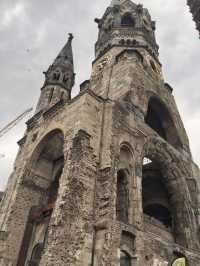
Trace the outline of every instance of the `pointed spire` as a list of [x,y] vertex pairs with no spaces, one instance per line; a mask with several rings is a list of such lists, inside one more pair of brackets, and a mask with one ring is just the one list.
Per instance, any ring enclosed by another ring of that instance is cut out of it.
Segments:
[[69,32],[69,37],[67,42],[56,58],[53,63],[45,73],[44,71],[45,77],[45,84],[43,85],[59,85],[68,90],[70,92],[74,84],[74,78],[75,76],[74,71],[73,56],[72,45],[73,35]]
[[72,41],[74,37],[73,37],[72,33],[69,33],[69,37],[67,42],[66,44],[60,52],[56,58],[53,64],[54,66],[57,65],[68,65],[70,63],[73,67],[73,58],[72,45]]

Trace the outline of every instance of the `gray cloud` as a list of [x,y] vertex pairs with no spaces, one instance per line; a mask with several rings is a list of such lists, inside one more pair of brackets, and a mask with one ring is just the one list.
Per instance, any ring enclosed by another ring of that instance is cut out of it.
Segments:
[[[73,1],[57,0],[1,0],[0,5],[0,34],[1,38],[0,47],[0,67],[1,85],[0,90],[1,94],[0,101],[0,128],[26,109],[28,107],[35,105],[39,96],[40,88],[43,83],[43,77],[42,72],[48,68],[66,41],[68,32],[73,32],[75,36],[73,50],[74,48],[75,66],[77,75],[74,90],[74,94],[78,93],[80,83],[84,80],[89,78],[91,70],[91,63],[94,58],[94,44],[97,38],[97,29],[96,25],[93,21],[95,17],[101,17],[106,8],[110,2],[109,0],[79,0]],[[181,114],[185,123],[191,141],[191,145],[195,160],[200,164],[200,144],[197,137],[200,133],[200,125],[198,125],[200,117],[200,110],[199,103],[200,99],[199,80],[200,59],[198,34],[195,28],[194,22],[185,1],[179,0],[141,0],[144,6],[148,8],[152,16],[157,22],[157,40],[160,47],[160,61],[162,61],[165,78],[174,88],[174,92],[178,105]],[[8,176],[11,171],[13,161],[17,151],[16,141],[22,136],[25,128],[24,121],[4,137],[0,139],[0,153],[5,153],[7,157],[0,159],[0,188],[4,188]]]

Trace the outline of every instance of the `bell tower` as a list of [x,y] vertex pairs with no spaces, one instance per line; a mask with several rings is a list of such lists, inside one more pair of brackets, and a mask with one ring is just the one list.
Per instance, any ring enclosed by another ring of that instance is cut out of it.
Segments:
[[19,142],[19,151],[0,208],[0,266],[169,266],[173,265],[200,266],[199,237],[200,215],[199,211],[200,201],[200,170],[193,161],[190,150],[188,138],[173,95],[173,88],[164,80],[155,35],[155,24],[146,8],[129,0],[113,0],[101,18],[95,19],[99,30],[98,39],[95,46],[95,58],[92,64],[91,78],[80,85],[80,93],[71,100],[71,90],[74,83],[74,74],[72,50],[71,46],[72,38],[71,33],[66,45],[45,74],[45,81],[35,115],[27,123],[27,129],[23,138]]

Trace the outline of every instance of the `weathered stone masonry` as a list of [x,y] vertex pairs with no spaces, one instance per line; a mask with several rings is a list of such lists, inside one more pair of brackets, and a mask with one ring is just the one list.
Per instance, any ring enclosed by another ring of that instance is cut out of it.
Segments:
[[71,33],[67,43],[45,74],[45,81],[35,115],[27,123],[27,129],[23,138],[19,143],[19,151],[0,208],[0,266],[162,266],[172,265],[173,261],[179,259],[187,265],[200,266],[199,239],[199,230],[200,220],[199,209],[200,171],[192,160],[188,139],[174,99],[170,85],[164,82],[161,64],[158,57],[158,46],[155,39],[155,22],[152,21],[147,9],[127,0],[112,2],[101,19],[95,19],[100,30],[96,46],[96,57],[94,61],[90,80],[83,82],[79,94],[71,100],[71,90],[74,83],[74,74]]

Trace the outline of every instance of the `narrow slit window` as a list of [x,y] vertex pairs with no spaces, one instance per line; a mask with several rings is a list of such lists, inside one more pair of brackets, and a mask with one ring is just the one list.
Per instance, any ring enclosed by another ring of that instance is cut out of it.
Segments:
[[54,88],[53,87],[50,89],[49,98],[49,104],[52,100],[54,92]]

